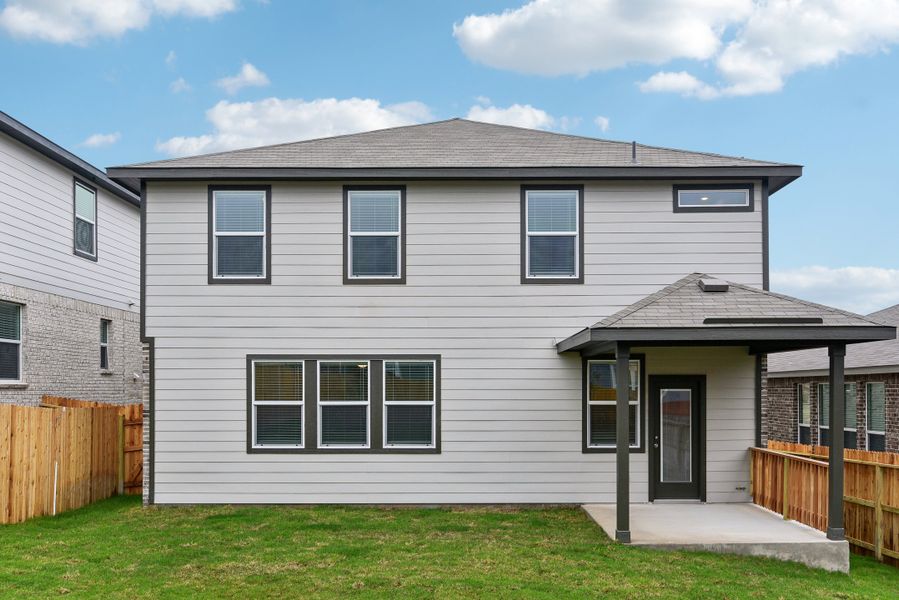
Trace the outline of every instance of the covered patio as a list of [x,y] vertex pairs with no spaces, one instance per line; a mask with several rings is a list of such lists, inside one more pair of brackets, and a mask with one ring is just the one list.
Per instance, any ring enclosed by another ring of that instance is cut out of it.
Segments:
[[[648,502],[683,500],[706,503],[707,499],[707,445],[711,440],[711,420],[705,409],[731,394],[729,410],[718,410],[714,416],[715,440],[732,433],[735,440],[743,439],[752,426],[756,446],[761,444],[761,378],[764,354],[825,346],[830,356],[830,426],[840,432],[844,425],[844,357],[847,344],[896,338],[896,329],[851,313],[694,273],[556,344],[558,353],[579,353],[586,362],[595,357],[613,357],[615,386],[615,433],[616,495],[614,528],[607,522],[610,508],[596,509],[618,542],[648,543],[647,523],[671,519],[675,525],[698,508],[684,504],[633,507],[631,466],[633,446],[631,362],[637,352],[647,362],[649,419],[642,416],[650,433],[646,446]],[[830,472],[835,475],[828,480],[828,518],[826,539],[845,543],[843,524],[843,436],[833,435],[830,441]],[[742,380],[750,360],[755,362],[755,399],[727,390]],[[667,529],[666,543],[676,544],[678,535],[691,540],[690,529],[679,526]],[[653,364],[653,353],[678,360],[679,372]],[[794,536],[794,528],[764,527],[770,538]],[[752,405],[755,418],[728,423],[729,416],[745,410]],[[710,355],[733,355],[733,369],[710,360]],[[757,519],[736,519],[751,529]],[[726,502],[735,497],[718,494],[716,502]],[[590,419],[589,406],[585,390],[585,419]],[[752,438],[739,450],[747,454]],[[707,538],[703,544],[716,543]]]

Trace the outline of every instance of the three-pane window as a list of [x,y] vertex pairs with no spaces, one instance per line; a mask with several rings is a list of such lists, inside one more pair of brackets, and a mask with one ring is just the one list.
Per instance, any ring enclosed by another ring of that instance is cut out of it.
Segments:
[[105,370],[109,369],[109,340],[111,324],[111,321],[107,319],[100,319],[100,368]]
[[367,448],[369,444],[370,416],[370,402],[369,361],[319,361],[318,381],[319,447],[350,448]]
[[21,305],[8,302],[0,301],[0,382],[12,383],[21,381],[21,317],[22,309]]
[[257,361],[253,363],[252,407],[253,413],[253,443],[256,448],[302,448],[304,443],[303,432],[304,391],[303,380],[303,362]]
[[525,280],[566,280],[577,281],[581,270],[580,249],[581,195],[579,189],[524,189],[524,246]]
[[435,431],[435,363],[431,361],[388,361],[384,360],[384,443],[386,447],[411,447],[430,448],[434,447]]
[[866,387],[867,405],[867,449],[871,451],[885,451],[885,430],[886,426],[885,401],[885,383],[868,383]]
[[212,278],[220,280],[242,280],[247,281],[267,279],[268,234],[268,192],[264,189],[216,189],[211,191],[212,197]]
[[74,184],[74,250],[75,254],[95,260],[97,256],[97,229],[96,225],[97,219],[97,197],[96,190],[76,180]]
[[349,279],[370,280],[400,280],[403,268],[402,262],[403,224],[403,189],[369,189],[367,190],[347,190],[347,270]]
[[[617,377],[615,360],[589,360],[588,365],[587,380],[587,446],[593,448],[614,448],[616,444],[616,401]],[[632,449],[640,447],[641,405],[641,377],[639,360],[631,360],[629,364],[629,379],[628,383],[629,399],[629,444]]]

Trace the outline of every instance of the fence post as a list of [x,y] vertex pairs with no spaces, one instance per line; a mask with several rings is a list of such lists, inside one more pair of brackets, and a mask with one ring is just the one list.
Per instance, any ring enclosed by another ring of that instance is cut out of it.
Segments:
[[788,521],[789,518],[789,487],[790,465],[790,459],[785,454],[783,457],[784,462],[783,473],[783,518]]
[[875,472],[874,513],[874,535],[875,557],[877,561],[883,561],[882,553],[883,545],[883,508],[882,504],[883,486],[883,471],[881,465],[875,465]]
[[125,416],[119,413],[118,418],[118,472],[117,491],[118,495],[124,495],[125,464]]

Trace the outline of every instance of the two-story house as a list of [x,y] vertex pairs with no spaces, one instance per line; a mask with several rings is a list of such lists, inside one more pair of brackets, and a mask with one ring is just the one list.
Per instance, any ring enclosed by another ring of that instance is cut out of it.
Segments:
[[142,392],[142,347],[139,334],[139,197],[93,166],[9,116],[0,111],[0,402],[38,404],[44,394],[107,402],[140,401]]
[[[748,448],[759,440],[763,357],[768,352],[823,346],[833,355],[832,377],[840,381],[844,344],[893,337],[896,329],[847,313],[768,292],[768,197],[802,175],[799,166],[593,139],[454,119],[436,123],[113,168],[112,179],[141,192],[143,214],[143,334],[153,350],[147,500],[154,503],[552,503],[617,502],[619,540],[629,540],[629,502],[681,499],[718,503],[749,502]],[[841,498],[832,504],[831,537],[840,538]],[[842,407],[838,391],[831,406]]]

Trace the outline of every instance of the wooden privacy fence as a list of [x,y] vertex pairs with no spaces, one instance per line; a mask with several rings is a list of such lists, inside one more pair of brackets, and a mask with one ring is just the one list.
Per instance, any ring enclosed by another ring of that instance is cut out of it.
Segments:
[[125,415],[131,408],[106,405],[98,407],[73,407],[56,404],[45,404],[38,407],[0,404],[0,523],[17,523],[37,516],[52,515],[79,507],[124,491],[126,461],[125,456]]
[[[899,566],[899,454],[853,450],[846,450],[844,454],[844,523],[847,539],[855,552],[873,555],[879,560]],[[751,448],[751,491],[753,502],[768,509],[825,532],[827,525],[828,491],[827,489],[829,448],[825,447],[770,441],[767,448]]]

